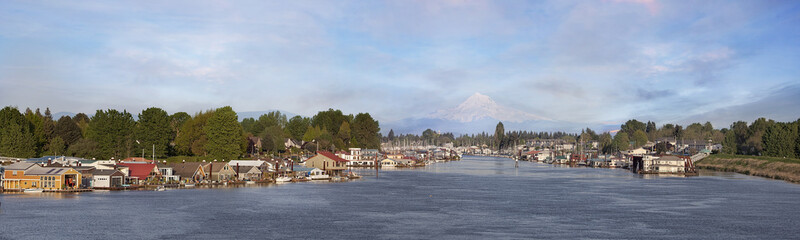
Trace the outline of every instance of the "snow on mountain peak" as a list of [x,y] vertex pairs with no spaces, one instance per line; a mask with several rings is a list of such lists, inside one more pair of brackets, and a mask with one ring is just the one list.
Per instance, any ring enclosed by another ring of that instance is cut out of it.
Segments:
[[515,122],[521,122],[529,120],[543,120],[547,118],[541,117],[515,109],[502,106],[498,104],[488,96],[476,92],[463,102],[456,107],[451,109],[446,109],[440,110],[432,114],[432,117],[463,122],[470,122],[486,118],[491,118],[502,121]]

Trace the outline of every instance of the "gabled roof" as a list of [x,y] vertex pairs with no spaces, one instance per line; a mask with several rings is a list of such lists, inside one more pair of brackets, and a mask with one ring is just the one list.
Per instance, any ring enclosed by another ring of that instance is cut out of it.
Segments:
[[129,168],[129,175],[143,180],[150,176],[150,173],[155,172],[157,172],[156,168],[157,168],[156,164],[148,163],[121,163],[117,165],[124,166],[125,166]]
[[337,162],[348,162],[350,161],[341,158],[330,152],[324,151],[320,151],[318,152],[318,156],[320,155],[330,159]]
[[187,162],[183,163],[173,163],[169,164],[173,169],[173,174],[187,178],[194,176],[194,175],[203,163],[199,162]]
[[103,176],[120,175],[124,175],[123,173],[118,170],[108,169],[99,170],[101,169],[95,169],[92,173],[93,175],[98,176]]
[[[220,172],[223,168],[224,166],[229,165],[228,163],[224,162],[210,162],[212,163],[207,163],[203,165],[203,170],[207,173],[212,173],[216,172],[216,173]],[[211,171],[209,171],[209,167],[212,167]]]
[[17,162],[7,166],[5,166],[6,171],[7,170],[26,170],[30,168],[35,165],[36,165],[35,163],[23,162]]
[[25,170],[25,175],[53,175],[57,176],[65,173],[70,170],[72,169],[70,168],[54,167],[33,167],[26,171]]
[[241,166],[241,164],[238,168],[238,171],[237,171],[237,167],[232,167],[235,172],[236,170],[237,174],[247,173],[252,171],[253,172],[261,172],[257,167],[253,166]]

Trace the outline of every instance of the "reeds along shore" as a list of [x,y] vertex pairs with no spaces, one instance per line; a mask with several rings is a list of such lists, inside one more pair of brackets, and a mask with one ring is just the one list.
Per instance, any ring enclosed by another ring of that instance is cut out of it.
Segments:
[[755,159],[743,157],[744,158],[707,158],[695,163],[698,168],[741,173],[744,174],[783,180],[794,183],[800,183],[800,164]]

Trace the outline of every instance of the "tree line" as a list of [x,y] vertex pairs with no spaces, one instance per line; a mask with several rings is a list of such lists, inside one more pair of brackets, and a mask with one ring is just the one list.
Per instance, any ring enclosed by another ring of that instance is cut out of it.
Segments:
[[262,115],[258,120],[251,118],[239,122],[237,113],[229,106],[200,112],[192,116],[185,112],[178,112],[170,115],[162,109],[154,107],[143,110],[135,121],[131,113],[114,109],[98,110],[90,117],[82,112],[72,116],[63,116],[54,121],[48,107],[43,114],[39,109],[21,112],[15,107],[8,106],[0,110],[0,156],[27,158],[48,155],[63,155],[97,159],[124,158],[145,155],[161,159],[173,156],[194,156],[212,159],[234,159],[248,155],[249,137],[262,139],[262,147],[254,152],[281,153],[286,151],[283,146],[286,138],[311,142],[306,147],[334,150],[350,147],[379,148],[379,123],[367,113],[344,115],[338,110],[323,111],[311,118],[297,116],[287,120],[279,111]]

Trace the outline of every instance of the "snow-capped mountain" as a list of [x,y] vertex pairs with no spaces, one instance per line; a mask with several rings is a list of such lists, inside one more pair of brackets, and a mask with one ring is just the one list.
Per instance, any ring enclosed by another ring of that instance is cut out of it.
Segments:
[[535,120],[549,120],[546,118],[542,117],[515,109],[499,105],[488,96],[479,93],[475,93],[462,103],[456,107],[451,109],[446,109],[440,110],[430,115],[430,117],[448,120],[457,121],[464,123],[489,118],[501,121],[512,122],[521,122]]

